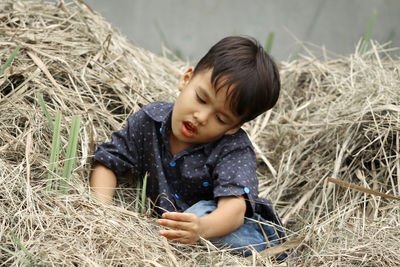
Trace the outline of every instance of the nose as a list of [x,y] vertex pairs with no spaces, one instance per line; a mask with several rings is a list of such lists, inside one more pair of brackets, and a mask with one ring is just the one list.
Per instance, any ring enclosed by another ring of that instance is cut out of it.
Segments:
[[200,109],[195,112],[194,113],[194,118],[199,125],[203,125],[206,124],[210,115],[210,111],[208,109],[202,108],[204,109]]

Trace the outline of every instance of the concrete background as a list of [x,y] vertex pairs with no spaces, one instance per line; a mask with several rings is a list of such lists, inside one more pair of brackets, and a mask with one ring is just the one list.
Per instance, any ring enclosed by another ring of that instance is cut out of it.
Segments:
[[375,9],[376,15],[372,38],[383,44],[392,38],[392,46],[400,48],[400,0],[253,0],[249,1],[239,0],[91,0],[84,1],[136,44],[160,55],[162,43],[166,45],[169,49],[180,55],[182,59],[197,62],[204,53],[216,42],[223,37],[236,34],[254,36],[264,45],[269,33],[273,32],[275,36],[271,52],[272,56],[278,60],[290,60],[299,52],[304,52],[299,41],[317,45],[314,55],[321,55],[321,47],[340,55],[346,55],[353,52],[357,43],[366,31],[370,15]]

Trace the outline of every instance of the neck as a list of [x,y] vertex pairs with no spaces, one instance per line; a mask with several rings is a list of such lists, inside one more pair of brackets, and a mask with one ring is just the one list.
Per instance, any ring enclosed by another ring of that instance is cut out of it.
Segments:
[[175,138],[175,137],[171,132],[169,136],[169,140],[170,150],[173,155],[174,155],[184,150],[189,147],[190,147],[190,145],[186,143],[181,142]]

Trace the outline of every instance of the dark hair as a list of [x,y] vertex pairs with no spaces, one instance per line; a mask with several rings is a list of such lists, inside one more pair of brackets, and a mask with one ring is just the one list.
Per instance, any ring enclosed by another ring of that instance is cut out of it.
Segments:
[[214,45],[202,59],[198,63],[194,71],[193,76],[202,71],[212,69],[211,83],[217,92],[222,88],[227,86],[227,93],[230,100],[230,108],[232,112],[239,116],[244,116],[242,123],[249,121],[253,119],[262,113],[272,108],[278,100],[280,88],[280,81],[278,68],[274,62],[259,43],[255,39],[236,36],[231,36],[223,39]]

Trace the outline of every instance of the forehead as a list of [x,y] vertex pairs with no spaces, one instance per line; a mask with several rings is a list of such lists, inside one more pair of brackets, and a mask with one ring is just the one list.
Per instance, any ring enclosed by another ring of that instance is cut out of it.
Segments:
[[231,96],[230,92],[233,88],[227,88],[229,87],[224,84],[224,80],[226,81],[226,79],[223,79],[220,78],[216,80],[212,81],[212,69],[207,69],[209,70],[203,70],[200,72],[195,74],[194,80],[198,89],[204,93],[206,93],[209,97],[218,98],[219,101],[223,101],[225,104],[230,105],[231,100]]
[[232,90],[234,90],[235,86],[230,84],[229,82],[229,78],[225,76],[223,76],[215,77],[213,81],[212,78],[212,73],[213,75],[212,69],[206,69],[208,70],[203,70],[195,74],[194,80],[195,79],[196,79],[198,83],[202,84],[206,90],[216,96],[222,97],[229,103],[231,100]]

